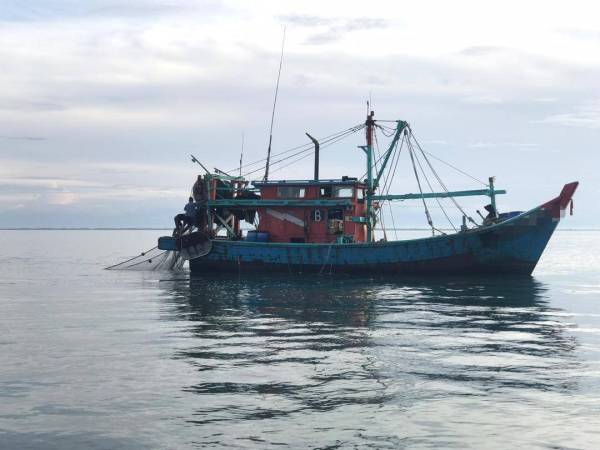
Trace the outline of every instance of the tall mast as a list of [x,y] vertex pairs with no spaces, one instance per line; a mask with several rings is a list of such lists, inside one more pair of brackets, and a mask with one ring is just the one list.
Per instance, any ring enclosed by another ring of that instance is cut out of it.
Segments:
[[285,36],[286,29],[284,26],[282,41],[280,60],[278,73],[275,92],[270,127],[270,131],[268,148],[267,157],[265,168],[265,174],[263,179],[266,181],[268,180],[270,161],[271,149],[273,130],[275,111],[277,99],[278,92],[283,59],[284,52]]
[[374,119],[374,110],[369,112],[365,123],[366,127],[366,146],[361,147],[366,154],[367,158],[367,193],[366,197],[367,231],[367,242],[372,242],[373,238],[373,232],[372,205],[372,197],[374,194],[373,169],[373,136],[375,120]]

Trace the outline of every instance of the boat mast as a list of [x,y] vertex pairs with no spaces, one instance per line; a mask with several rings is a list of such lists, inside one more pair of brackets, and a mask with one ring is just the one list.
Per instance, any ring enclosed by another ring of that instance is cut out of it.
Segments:
[[367,160],[367,183],[366,204],[367,226],[367,242],[373,242],[373,228],[372,201],[372,196],[374,195],[373,172],[373,134],[375,121],[374,120],[374,110],[369,112],[365,123],[366,127],[366,146],[360,146],[366,154]]
[[279,66],[275,91],[273,104],[271,122],[270,124],[269,141],[266,162],[265,169],[265,173],[263,178],[264,182],[268,180],[269,174],[270,161],[273,132],[274,119],[280,79],[281,74],[284,51],[285,39],[286,27],[284,27],[283,32],[281,51]]

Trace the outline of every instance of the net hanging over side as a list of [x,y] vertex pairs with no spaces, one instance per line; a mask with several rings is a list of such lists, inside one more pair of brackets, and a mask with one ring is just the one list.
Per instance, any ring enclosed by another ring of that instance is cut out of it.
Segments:
[[180,252],[160,250],[157,246],[147,251],[143,252],[139,255],[114,265],[104,268],[107,270],[135,270],[158,271],[174,271],[181,270],[185,261]]

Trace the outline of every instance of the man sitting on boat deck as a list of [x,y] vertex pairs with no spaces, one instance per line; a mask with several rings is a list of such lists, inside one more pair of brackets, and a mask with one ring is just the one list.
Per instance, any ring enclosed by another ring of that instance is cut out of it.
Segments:
[[484,206],[484,208],[488,213],[486,217],[484,219],[483,225],[485,226],[492,225],[496,220],[498,218],[498,214],[496,208],[491,204],[487,204],[489,205]]
[[184,208],[185,213],[178,214],[174,217],[175,227],[173,234],[175,236],[181,235],[186,231],[192,228],[196,223],[196,218],[198,209],[198,205],[191,196],[188,201]]

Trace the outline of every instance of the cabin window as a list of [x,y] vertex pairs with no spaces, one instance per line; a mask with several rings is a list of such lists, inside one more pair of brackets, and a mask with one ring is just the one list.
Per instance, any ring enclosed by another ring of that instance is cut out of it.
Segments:
[[352,198],[353,196],[353,187],[351,186],[336,186],[335,189],[335,197],[338,198]]
[[324,186],[320,187],[320,197],[323,198],[331,198],[332,194],[332,186],[330,185],[326,185],[328,186]]
[[363,200],[364,198],[364,189],[360,188],[358,188],[357,191],[357,199],[359,200]]
[[296,186],[279,186],[277,189],[277,193],[278,197],[283,198],[305,198],[305,188]]
[[343,210],[341,209],[332,209],[328,211],[328,220],[343,220]]

